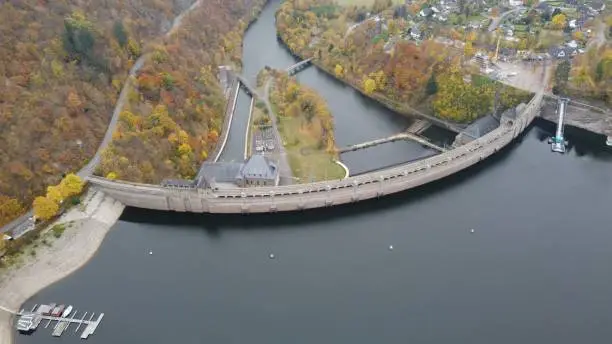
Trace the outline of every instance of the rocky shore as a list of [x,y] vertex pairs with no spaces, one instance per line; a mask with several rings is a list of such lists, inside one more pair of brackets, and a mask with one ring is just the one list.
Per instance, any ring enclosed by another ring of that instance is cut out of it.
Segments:
[[[0,306],[13,311],[19,310],[24,302],[41,290],[71,274],[84,265],[93,257],[106,235],[123,212],[124,205],[100,192],[90,190],[85,198],[84,206],[75,206],[53,224],[65,224],[66,228],[61,237],[53,240],[49,246],[39,245],[35,256],[28,256],[24,262],[0,271]],[[13,334],[16,333],[13,327],[13,316],[4,310],[0,310],[0,343],[13,343]]]

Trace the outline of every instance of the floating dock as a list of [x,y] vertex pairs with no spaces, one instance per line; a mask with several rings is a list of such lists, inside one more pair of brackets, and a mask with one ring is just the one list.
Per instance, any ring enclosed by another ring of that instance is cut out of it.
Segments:
[[[76,309],[68,314],[58,316],[50,314],[50,310],[54,308],[48,305],[35,305],[30,312],[23,310],[16,314],[18,318],[16,323],[16,327],[19,332],[24,334],[31,333],[37,329],[42,320],[47,320],[45,327],[46,328],[53,322],[55,322],[52,332],[52,336],[56,337],[60,337],[72,324],[76,324],[75,334],[84,324],[85,328],[81,335],[81,339],[86,339],[95,332],[105,313],[100,313],[94,321],[95,313],[86,312],[80,316],[76,315],[79,313]],[[87,320],[86,319],[87,314],[91,314]]]

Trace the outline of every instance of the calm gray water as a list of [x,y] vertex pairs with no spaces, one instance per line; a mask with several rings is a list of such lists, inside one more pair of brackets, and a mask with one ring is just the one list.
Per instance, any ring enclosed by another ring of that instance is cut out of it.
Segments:
[[[334,117],[336,144],[340,147],[394,135],[406,129],[410,125],[411,120],[394,113],[362,96],[362,95],[313,67],[300,72],[297,77],[300,82],[317,90],[326,100]],[[277,41],[274,20],[274,14],[281,1],[274,0],[265,8],[260,17],[247,31],[244,42],[243,55],[243,75],[255,86],[257,73],[267,66],[278,69],[285,69],[298,61]],[[353,175],[364,171],[401,163],[437,153],[414,142],[395,142],[360,151],[343,154],[340,159],[346,163]],[[244,132],[248,118],[249,106],[245,100],[239,98],[234,120],[222,159],[227,160],[242,158],[244,142]]]
[[[612,152],[603,148],[604,139],[569,128],[566,133],[571,145],[567,155],[552,154],[546,140],[555,127],[539,121],[523,138],[485,162],[445,180],[401,194],[354,205],[300,213],[253,216],[220,216],[165,213],[128,209],[90,263],[76,273],[36,295],[25,304],[56,302],[70,303],[80,310],[106,312],[105,318],[93,337],[87,340],[91,344],[243,343],[254,344],[285,343],[303,344],[322,343],[398,343],[543,344],[608,343],[612,337],[612,256],[609,208],[612,203]],[[348,130],[337,124],[338,139],[348,142],[379,134],[374,117],[362,116]],[[33,336],[17,336],[16,344],[76,343],[81,340],[69,330],[62,338],[52,338],[49,329],[40,328]],[[269,24],[270,6],[248,34],[245,52],[258,43],[250,35]],[[366,169],[368,159],[385,166],[394,152],[379,152],[372,156],[354,157]],[[331,106],[360,106],[366,109],[378,109],[345,90],[355,101],[349,104],[329,102]],[[299,77],[325,83],[331,82],[311,68]],[[279,57],[266,50],[279,65],[291,64],[291,57]],[[265,64],[268,58],[263,53],[252,58],[255,63]],[[258,40],[263,45],[268,37]]]

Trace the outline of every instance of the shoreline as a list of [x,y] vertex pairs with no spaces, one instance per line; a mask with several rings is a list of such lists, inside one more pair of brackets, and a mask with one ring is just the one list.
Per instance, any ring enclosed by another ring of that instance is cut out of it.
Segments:
[[[66,224],[66,228],[62,235],[58,238],[51,240],[50,245],[39,245],[34,256],[24,256],[22,261],[0,272],[0,306],[16,311],[20,310],[25,302],[40,291],[70,275],[85,265],[95,254],[101,245],[104,239],[122,213],[125,206],[119,202],[99,191],[90,189],[85,196],[84,207],[76,205],[47,228],[57,224]],[[16,331],[13,327],[13,315],[0,309],[0,343],[14,344],[13,335]]]

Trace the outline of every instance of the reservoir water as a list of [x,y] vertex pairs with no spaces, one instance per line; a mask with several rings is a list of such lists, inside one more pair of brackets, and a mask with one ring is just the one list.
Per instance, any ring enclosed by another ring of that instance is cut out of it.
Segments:
[[[300,213],[251,216],[188,215],[128,209],[90,262],[74,274],[34,296],[26,305],[44,302],[71,303],[79,309],[106,312],[102,324],[86,342],[93,344],[241,343],[258,344],[281,343],[307,344],[318,343],[465,343],[480,344],[553,343],[557,344],[606,343],[612,338],[612,248],[612,228],[608,211],[612,202],[612,152],[604,148],[605,139],[568,128],[565,135],[571,144],[566,155],[553,154],[546,140],[554,131],[554,126],[539,120],[521,139],[488,160],[457,175],[409,192],[353,205]],[[364,112],[347,111],[336,117],[337,135],[340,145],[380,136],[403,122],[310,67],[298,77],[306,83],[324,87],[333,112],[338,107],[362,108]],[[294,63],[290,56],[263,47],[274,38],[272,13],[279,4],[274,0],[247,34],[245,48],[247,75],[264,65],[287,66]],[[393,159],[410,159],[427,152],[413,146],[390,145],[389,151],[354,156],[355,164],[366,170],[371,162],[383,165],[394,163]],[[81,341],[71,330],[57,340],[44,327],[31,336],[16,336],[16,344],[75,343]],[[260,55],[252,52],[260,44]]]

